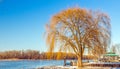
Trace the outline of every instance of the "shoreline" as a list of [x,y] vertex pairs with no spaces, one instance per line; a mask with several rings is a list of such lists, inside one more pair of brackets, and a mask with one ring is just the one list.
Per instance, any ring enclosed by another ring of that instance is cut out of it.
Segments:
[[16,61],[27,60],[41,60],[39,59],[0,59],[0,61]]

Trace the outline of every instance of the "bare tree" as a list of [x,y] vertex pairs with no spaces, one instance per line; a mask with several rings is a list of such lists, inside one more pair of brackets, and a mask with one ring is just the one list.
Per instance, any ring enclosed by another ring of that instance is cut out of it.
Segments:
[[82,59],[85,47],[86,48],[88,48],[92,50],[92,49],[96,50],[97,53],[99,49],[105,51],[107,47],[108,46],[110,41],[111,31],[110,21],[109,17],[105,14],[98,11],[95,12],[90,10],[79,8],[69,8],[71,9],[64,10],[57,14],[52,17],[50,22],[51,23],[46,25],[46,32],[47,36],[46,37],[46,41],[49,46],[49,51],[52,52],[53,52],[56,47],[59,50],[57,51],[73,52],[75,53],[78,59],[78,67],[81,67],[82,65]]
[[111,52],[114,53],[116,53],[116,46],[113,45],[111,48]]
[[118,54],[120,57],[120,44],[115,44],[114,46],[113,44],[112,50],[113,52]]

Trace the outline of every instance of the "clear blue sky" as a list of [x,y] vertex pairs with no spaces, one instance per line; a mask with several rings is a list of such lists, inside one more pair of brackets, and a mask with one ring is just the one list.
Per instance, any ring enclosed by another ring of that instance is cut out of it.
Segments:
[[120,1],[118,0],[0,0],[0,51],[11,50],[20,50],[24,49],[24,50],[28,49],[32,49],[41,51],[45,51],[47,50],[44,37],[45,28],[45,24],[48,23],[49,23],[49,21],[52,16],[53,15],[67,8],[71,7],[75,7],[76,5],[81,7],[82,8],[86,8],[94,10],[100,10],[103,12],[104,12],[108,13],[111,19],[112,31],[112,38],[113,44],[118,43],[120,43],[120,6]]

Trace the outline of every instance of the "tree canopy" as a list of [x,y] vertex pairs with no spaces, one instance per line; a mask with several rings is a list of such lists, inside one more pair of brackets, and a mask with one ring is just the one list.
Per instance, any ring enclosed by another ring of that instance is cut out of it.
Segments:
[[69,9],[61,11],[61,12],[57,14],[52,17],[50,23],[46,25],[46,41],[49,46],[49,51],[52,52],[53,52],[56,47],[58,50],[59,51],[73,52],[77,55],[78,59],[78,66],[82,66],[82,58],[85,48],[89,48],[90,49],[92,54],[95,54],[101,52],[101,54],[105,52],[106,52],[107,45],[108,46],[109,46],[111,34],[110,17],[109,19],[108,15],[99,11],[95,11],[89,10],[82,8],[69,8]]

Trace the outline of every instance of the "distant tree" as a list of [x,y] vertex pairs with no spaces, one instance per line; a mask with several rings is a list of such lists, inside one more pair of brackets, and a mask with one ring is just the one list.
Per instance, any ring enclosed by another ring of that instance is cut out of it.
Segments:
[[[20,59],[39,59],[40,58],[40,54],[39,51],[33,50],[29,50],[23,51],[25,50],[20,51],[12,50],[13,51],[8,51],[0,52],[0,59],[15,59],[13,58]],[[44,57],[43,56],[43,58],[44,58]]]
[[53,52],[56,47],[59,50],[57,51],[73,52],[75,53],[78,59],[78,67],[82,66],[82,59],[84,51],[84,50],[86,47],[92,50],[92,49],[96,50],[96,52],[100,49],[104,51],[105,51],[108,45],[109,45],[111,33],[110,19],[109,18],[106,14],[99,12],[95,12],[90,10],[79,8],[69,8],[71,9],[64,10],[57,14],[52,17],[50,23],[46,25],[46,42],[49,46],[48,47],[50,52]]
[[27,59],[38,59],[40,55],[39,51],[31,50],[26,50],[25,52]]
[[113,46],[112,51],[113,51],[119,55],[120,57],[120,44],[116,44],[114,45]]
[[116,53],[116,49],[117,45],[115,46],[114,44],[111,48],[111,51],[114,53]]

